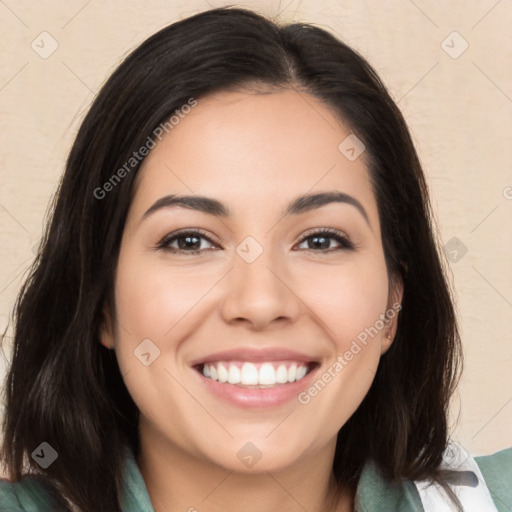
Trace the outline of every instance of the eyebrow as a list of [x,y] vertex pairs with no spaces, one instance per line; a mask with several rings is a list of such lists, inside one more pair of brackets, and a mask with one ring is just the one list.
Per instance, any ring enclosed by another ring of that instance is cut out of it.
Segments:
[[[203,196],[188,195],[184,196],[174,195],[167,195],[157,200],[142,216],[142,220],[159,210],[176,206],[192,209],[211,215],[227,218],[231,215],[229,208],[218,200]],[[355,207],[370,226],[368,214],[360,202],[355,198],[347,194],[341,192],[333,191],[301,196],[293,200],[287,207],[284,213],[284,216],[296,215],[310,211],[332,203],[343,203],[351,205]]]

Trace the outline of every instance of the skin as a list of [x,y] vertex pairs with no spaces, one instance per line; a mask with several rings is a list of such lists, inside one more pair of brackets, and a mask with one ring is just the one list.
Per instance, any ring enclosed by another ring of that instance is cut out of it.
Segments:
[[[301,506],[310,512],[353,510],[349,494],[342,489],[336,496],[332,468],[337,433],[358,407],[370,387],[381,356],[390,346],[396,327],[396,316],[306,405],[294,399],[281,406],[264,409],[241,409],[207,392],[190,362],[213,353],[242,346],[253,348],[284,347],[314,356],[320,363],[318,378],[349,348],[358,335],[401,299],[401,286],[390,286],[383,253],[377,207],[363,155],[351,162],[337,148],[351,132],[326,105],[306,94],[289,90],[270,93],[222,92],[203,99],[148,155],[137,178],[135,192],[125,226],[115,280],[116,312],[107,312],[101,335],[103,345],[114,349],[128,389],[141,412],[140,431],[141,450],[138,462],[156,512],[171,511],[228,512],[242,509],[254,512],[295,511]],[[224,218],[177,206],[159,209],[143,219],[144,214],[159,198],[171,194],[197,194],[217,199],[228,207],[232,216]],[[368,220],[352,204],[332,203],[298,215],[282,216],[287,204],[300,195],[333,191],[343,192],[357,199],[365,209]],[[163,237],[183,228],[200,228],[214,243],[201,238],[201,254],[174,253],[157,247]],[[334,238],[327,238],[327,248],[316,249],[306,236],[317,227],[339,230],[355,244],[355,250],[344,249]],[[160,356],[146,367],[133,354],[143,339],[149,339],[160,349]],[[264,251],[250,264],[237,254],[236,247],[248,236],[252,236]],[[247,469],[236,454],[249,441],[263,456],[253,467]]]

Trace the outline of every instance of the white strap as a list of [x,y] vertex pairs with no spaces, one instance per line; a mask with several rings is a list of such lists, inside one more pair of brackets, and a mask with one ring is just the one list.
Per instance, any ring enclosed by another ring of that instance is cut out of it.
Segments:
[[[462,446],[455,442],[451,442],[443,455],[442,469],[448,469],[460,472],[460,483],[449,483],[450,486],[461,502],[464,512],[497,512],[497,511],[481,472],[476,462]],[[425,512],[454,512],[454,507],[447,495],[438,484],[432,484],[428,481],[415,481]]]

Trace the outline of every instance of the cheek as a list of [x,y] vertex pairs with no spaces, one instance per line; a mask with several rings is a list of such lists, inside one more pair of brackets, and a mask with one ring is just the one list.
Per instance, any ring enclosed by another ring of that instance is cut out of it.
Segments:
[[328,267],[319,265],[314,274],[314,279],[310,271],[308,279],[298,277],[295,282],[298,290],[298,294],[310,308],[318,322],[323,326],[332,348],[332,358],[316,377],[312,385],[299,396],[299,402],[304,405],[304,410],[318,418],[328,432],[318,432],[318,436],[329,434],[333,435],[345,423],[358,407],[366,395],[373,381],[381,355],[381,340],[387,333],[381,316],[385,314],[388,302],[388,279],[384,258],[375,253],[367,258],[354,259],[350,264]]
[[[117,330],[115,340],[115,348],[119,366],[131,395],[141,410],[159,410],[161,405],[156,398],[163,396],[172,403],[175,397],[181,397],[183,391],[172,377],[180,371],[178,357],[182,340],[197,328],[197,312],[205,313],[205,297],[219,279],[218,273],[211,268],[185,265],[171,268],[162,261],[156,261],[149,265],[146,259],[138,255],[135,249],[126,248],[121,254],[118,264],[115,289],[116,303]],[[144,362],[151,362],[147,367]]]
[[213,269],[203,271],[197,266],[193,269],[187,266],[170,268],[163,263],[159,263],[148,266],[143,259],[132,258],[119,261],[116,288],[116,311],[119,319],[124,322],[127,331],[137,338],[149,338],[157,340],[169,340],[169,333],[177,327],[188,321],[187,316],[215,284],[219,278]]
[[[210,273],[206,275],[183,268],[172,268],[155,262],[151,266],[135,251],[128,248],[122,252],[118,263],[115,289],[117,325],[115,341],[116,357],[127,388],[134,401],[144,417],[151,418],[155,424],[159,422],[170,425],[176,421],[176,411],[184,410],[183,403],[187,396],[180,384],[176,364],[180,341],[186,331],[190,331],[194,308],[216,280]],[[193,402],[188,410],[193,410]]]
[[354,260],[353,264],[334,266],[320,266],[313,272],[303,273],[301,277],[297,277],[296,284],[299,296],[304,297],[306,303],[314,312],[316,317],[321,321],[335,346],[338,353],[342,353],[350,348],[351,342],[359,337],[364,339],[364,334],[370,330],[374,333],[373,329],[377,323],[380,336],[382,329],[381,315],[385,313],[388,300],[388,278],[384,258],[374,257]]

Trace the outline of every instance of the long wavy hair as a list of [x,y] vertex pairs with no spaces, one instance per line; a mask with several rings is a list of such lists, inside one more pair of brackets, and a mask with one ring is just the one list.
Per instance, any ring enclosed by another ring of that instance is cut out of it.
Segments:
[[[425,177],[403,116],[371,66],[361,56],[326,30],[304,23],[280,24],[247,10],[230,7],[210,10],[169,25],[146,40],[119,65],[99,92],[82,123],[68,158],[39,252],[15,304],[13,356],[4,385],[5,407],[1,460],[10,479],[17,482],[25,473],[38,473],[66,499],[81,511],[121,511],[125,447],[138,454],[138,410],[125,386],[114,352],[105,348],[98,340],[103,308],[107,304],[113,312],[113,283],[127,211],[131,202],[140,161],[102,198],[98,192],[152,135],[153,131],[191,98],[199,99],[214,93],[240,87],[256,90],[292,89],[319,98],[363,141],[381,226],[383,247],[390,280],[401,280],[404,290],[396,337],[389,351],[383,355],[371,388],[353,416],[339,431],[333,468],[337,482],[355,492],[364,463],[371,459],[389,480],[432,479],[449,491],[439,467],[448,438],[448,404],[459,377],[462,359],[456,317],[442,253],[438,248]],[[58,459],[43,471],[29,455],[45,440],[59,453]]]

